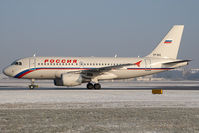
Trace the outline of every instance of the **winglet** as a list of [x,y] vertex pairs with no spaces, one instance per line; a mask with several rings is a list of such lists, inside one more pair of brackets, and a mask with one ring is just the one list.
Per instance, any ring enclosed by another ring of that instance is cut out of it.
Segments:
[[134,64],[137,65],[139,68],[140,66],[140,62],[141,64],[142,60],[139,61]]

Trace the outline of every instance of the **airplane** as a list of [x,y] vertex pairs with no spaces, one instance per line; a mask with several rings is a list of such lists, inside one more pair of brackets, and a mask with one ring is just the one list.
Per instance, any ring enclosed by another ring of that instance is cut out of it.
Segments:
[[174,25],[168,33],[151,53],[144,57],[82,57],[38,57],[34,56],[21,59],[15,61],[10,65],[3,70],[3,73],[8,76],[20,79],[30,79],[31,83],[28,88],[33,89],[39,86],[34,84],[34,80],[54,80],[54,86],[66,86],[68,87],[81,85],[83,83],[87,83],[87,89],[101,89],[101,85],[99,82],[103,80],[124,79],[134,78],[157,73],[170,70],[187,65],[190,60],[183,60],[177,59],[178,52],[179,48],[184,27],[184,25]]

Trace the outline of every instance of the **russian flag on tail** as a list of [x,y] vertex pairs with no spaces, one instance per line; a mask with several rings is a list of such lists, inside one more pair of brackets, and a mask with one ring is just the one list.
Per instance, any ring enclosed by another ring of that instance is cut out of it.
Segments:
[[165,44],[172,43],[172,40],[165,40],[164,44],[165,42]]

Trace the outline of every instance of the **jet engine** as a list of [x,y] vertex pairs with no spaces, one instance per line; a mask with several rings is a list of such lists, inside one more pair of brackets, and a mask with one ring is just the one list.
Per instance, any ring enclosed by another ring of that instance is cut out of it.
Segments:
[[54,80],[54,84],[57,86],[76,86],[81,84],[83,80],[81,74],[67,73],[66,74],[62,74],[61,77],[62,78],[58,78]]

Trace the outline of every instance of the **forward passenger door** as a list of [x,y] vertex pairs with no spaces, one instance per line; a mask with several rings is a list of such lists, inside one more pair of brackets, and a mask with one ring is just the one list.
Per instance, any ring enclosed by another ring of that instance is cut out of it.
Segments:
[[29,58],[29,68],[33,68],[33,70],[36,66],[36,60],[33,56],[32,58]]

